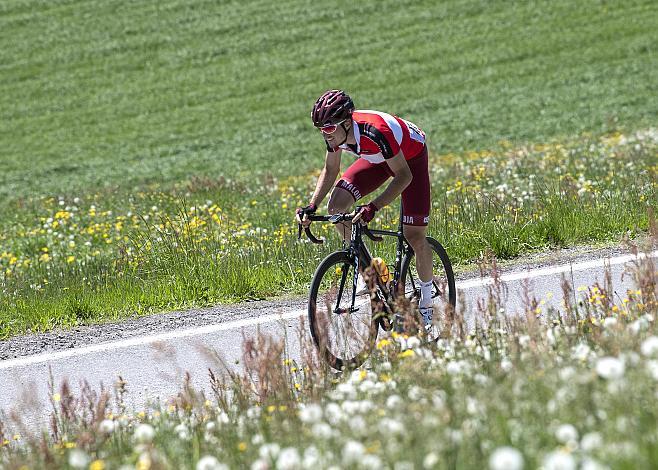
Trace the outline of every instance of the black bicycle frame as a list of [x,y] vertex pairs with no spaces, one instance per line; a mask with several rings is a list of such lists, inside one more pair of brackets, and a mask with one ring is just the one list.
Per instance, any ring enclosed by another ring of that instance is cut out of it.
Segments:
[[[365,225],[358,223],[352,223],[350,242],[347,250],[354,262],[354,273],[352,281],[353,285],[350,311],[354,313],[355,307],[359,265],[360,259],[365,267],[372,264],[372,257],[362,239],[362,232],[374,241],[382,241],[381,236],[393,236],[397,238],[396,253],[392,286],[392,291],[388,291],[377,281],[378,290],[383,296],[383,304],[386,309],[390,308],[390,297],[395,294],[401,274],[402,259],[405,253],[413,254],[413,249],[404,236],[403,225],[403,207],[400,203],[400,213],[397,231],[370,229]],[[312,215],[308,218],[313,221],[329,221],[335,224],[350,220],[354,216],[349,214],[338,214],[331,216],[320,216]],[[338,295],[338,299],[342,298],[342,294],[347,280],[347,271],[342,275]],[[324,240],[318,239],[311,233],[310,229],[306,226],[305,231],[309,239],[314,243],[323,243]],[[340,313],[338,303],[334,309],[334,313]],[[299,236],[301,237],[302,226],[299,225]],[[415,289],[412,278],[412,287]]]

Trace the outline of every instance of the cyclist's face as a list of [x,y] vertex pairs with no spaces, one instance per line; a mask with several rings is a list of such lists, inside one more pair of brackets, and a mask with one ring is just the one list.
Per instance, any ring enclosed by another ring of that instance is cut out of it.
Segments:
[[331,145],[333,144],[338,145],[342,143],[345,139],[347,134],[346,127],[348,130],[351,123],[351,119],[349,119],[337,126],[335,131],[331,133],[322,133],[327,142]]

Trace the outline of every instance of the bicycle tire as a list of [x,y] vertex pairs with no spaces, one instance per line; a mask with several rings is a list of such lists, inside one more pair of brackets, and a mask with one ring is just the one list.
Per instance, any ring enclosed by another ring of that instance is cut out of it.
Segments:
[[[353,286],[354,261],[347,251],[337,251],[327,256],[318,266],[312,279],[309,296],[308,311],[309,324],[312,337],[322,356],[334,369],[357,368],[367,359],[375,343],[378,332],[378,322],[373,313],[373,306],[369,292],[357,297],[361,297],[358,310],[354,312],[341,311],[351,306],[351,293]],[[335,341],[330,337],[329,327],[340,322],[355,325],[354,331],[339,333],[342,337]],[[342,351],[340,342],[353,341],[356,346],[354,350]],[[338,276],[347,276],[341,293]],[[346,304],[342,303],[343,299],[347,300]],[[339,292],[342,298],[337,299]],[[360,266],[361,271],[365,268]]]
[[[426,238],[431,247],[434,254],[438,256],[438,262],[433,261],[434,286],[432,292],[433,299],[440,296],[441,306],[438,310],[446,311],[446,306],[450,305],[450,310],[449,314],[453,315],[456,307],[456,290],[454,273],[451,262],[447,253],[443,246],[435,239],[428,236]],[[401,267],[401,273],[399,281],[399,286],[405,286],[405,296],[410,300],[419,299],[418,277],[411,270],[411,263],[415,256],[415,252],[411,251],[405,254]],[[411,280],[412,292],[406,283]],[[449,293],[445,297],[445,288]]]

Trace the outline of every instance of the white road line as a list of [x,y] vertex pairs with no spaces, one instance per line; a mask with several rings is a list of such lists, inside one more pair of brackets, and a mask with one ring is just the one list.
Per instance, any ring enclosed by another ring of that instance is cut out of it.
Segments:
[[[46,353],[0,361],[0,370],[59,360],[77,356],[123,348],[154,343],[174,339],[193,337],[225,330],[235,329],[273,322],[298,318],[306,314],[307,310],[304,308],[280,314],[272,314],[246,319],[238,320],[168,332],[87,346],[70,350]],[[641,254],[637,256],[631,255],[620,256],[613,258],[588,261],[572,264],[505,274],[500,277],[504,282],[545,276],[574,271],[578,271],[607,266],[622,264],[637,260],[643,259],[648,256],[653,258],[658,257],[658,250],[647,255]],[[462,290],[491,284],[494,280],[490,277],[457,283],[457,287]]]
[[[501,280],[504,282],[551,275],[575,271],[580,271],[589,269],[628,263],[637,260],[642,260],[648,257],[654,258],[658,257],[658,250],[648,254],[628,255],[624,255],[613,258],[606,258],[581,262],[577,263],[517,272],[506,274],[501,276]],[[463,289],[488,285],[494,282],[490,276],[486,278],[476,279],[459,283],[458,287]]]

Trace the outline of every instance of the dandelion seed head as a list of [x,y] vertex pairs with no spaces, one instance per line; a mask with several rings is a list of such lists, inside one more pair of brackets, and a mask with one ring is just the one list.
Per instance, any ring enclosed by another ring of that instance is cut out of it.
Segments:
[[524,461],[521,452],[512,447],[506,446],[502,447],[496,448],[489,458],[489,466],[490,470],[522,470],[524,466]]

